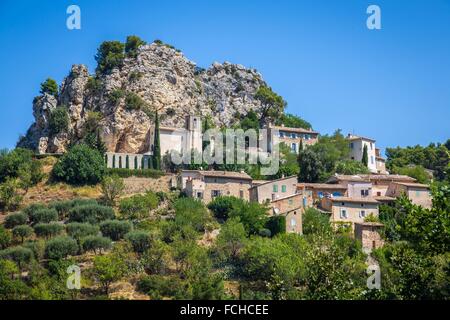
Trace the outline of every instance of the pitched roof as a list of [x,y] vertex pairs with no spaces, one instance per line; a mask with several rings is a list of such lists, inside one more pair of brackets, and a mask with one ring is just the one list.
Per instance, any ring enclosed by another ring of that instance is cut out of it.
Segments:
[[212,171],[199,171],[200,174],[205,177],[224,177],[234,179],[239,179],[252,180],[252,179],[247,173],[243,172],[223,171],[216,171],[210,170]]
[[281,131],[295,132],[300,133],[315,134],[319,134],[319,132],[302,128],[297,128],[278,126],[270,126],[270,129],[275,129]]
[[342,197],[331,197],[333,198],[328,198],[333,202],[344,202],[361,203],[365,203],[378,204],[379,202],[373,198],[360,198]]
[[298,177],[294,175],[292,176],[280,178],[273,180],[268,180],[261,183],[255,185],[250,188],[253,188],[257,187],[271,183],[280,181],[290,179],[296,177],[294,178]]
[[393,182],[393,183],[401,185],[408,187],[417,188],[424,188],[429,189],[429,185],[425,184],[418,183],[414,183],[398,182]]
[[414,182],[417,180],[406,175],[388,174],[370,174],[348,175],[344,175],[336,174],[329,178],[328,182],[341,181],[363,182],[378,181],[382,181],[397,182],[395,181],[404,182]]
[[377,141],[371,138],[360,136],[354,135],[350,135],[346,137],[348,141],[349,139],[350,141],[355,140],[365,140],[373,142],[375,142]]
[[298,183],[298,187],[303,187],[303,186],[315,189],[347,189],[347,187],[345,185],[341,184],[335,184],[317,183]]

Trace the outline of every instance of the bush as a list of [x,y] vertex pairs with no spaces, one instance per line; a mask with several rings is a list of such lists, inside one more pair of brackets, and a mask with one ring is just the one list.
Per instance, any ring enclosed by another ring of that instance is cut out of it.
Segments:
[[150,247],[151,243],[150,235],[146,232],[142,231],[134,231],[126,234],[125,239],[130,242],[132,246],[134,251],[140,254],[144,252]]
[[139,96],[135,93],[131,92],[128,92],[126,95],[125,102],[126,108],[129,110],[141,110],[146,104],[144,100]]
[[163,171],[152,169],[139,169],[135,170],[123,168],[109,168],[105,171],[109,175],[111,175],[115,174],[122,178],[132,177],[133,176],[137,177],[154,178],[156,179],[159,178],[165,174]]
[[0,251],[0,258],[2,259],[6,259],[14,261],[18,266],[21,270],[23,266],[31,262],[33,258],[33,253],[31,249],[25,248],[21,246],[17,246]]
[[45,250],[45,256],[50,259],[54,259],[56,260],[64,258],[70,255],[75,255],[78,251],[78,247],[77,242],[73,239],[69,237],[57,237],[48,241]]
[[42,203],[33,203],[22,210],[22,212],[26,214],[29,218],[31,216],[33,212],[43,209],[47,209],[46,205]]
[[273,216],[269,218],[267,222],[266,227],[270,232],[272,236],[274,236],[281,233],[286,233],[286,217],[283,215],[279,215],[277,216]]
[[33,230],[30,226],[26,225],[21,225],[14,227],[12,231],[14,237],[16,237],[20,238],[22,243],[24,242],[24,239],[29,237],[33,234]]
[[67,131],[69,124],[69,117],[68,113],[67,108],[63,106],[59,106],[52,110],[50,114],[49,121],[49,129],[51,134],[56,134]]
[[214,216],[218,219],[226,220],[227,219],[229,214],[233,209],[237,205],[243,203],[242,199],[237,198],[232,196],[221,196],[214,198],[208,205],[208,209],[209,209],[213,212]]
[[175,223],[179,226],[191,226],[197,231],[204,231],[207,223],[211,221],[211,217],[209,213],[204,205],[201,201],[191,198],[181,198],[176,200],[174,204],[175,212]]
[[271,230],[270,230],[266,228],[263,228],[258,231],[258,235],[260,235],[262,237],[266,237],[268,238],[272,236]]
[[32,224],[43,223],[47,223],[58,220],[58,214],[56,210],[54,209],[38,209],[30,214],[30,220]]
[[149,214],[150,210],[154,209],[158,206],[159,200],[155,194],[151,192],[148,192],[144,195],[135,195],[131,197],[120,200],[119,208],[121,215],[126,219],[140,219],[144,218]]
[[58,92],[58,86],[57,82],[53,79],[51,78],[47,78],[40,86],[40,93],[43,94],[47,93],[48,94],[55,96],[57,96]]
[[89,236],[94,236],[98,234],[99,230],[98,226],[92,225],[88,223],[84,223],[74,222],[66,225],[66,231],[68,235],[77,240],[79,240],[82,238]]
[[4,224],[6,228],[11,229],[17,226],[26,224],[28,219],[27,215],[24,213],[20,212],[18,213],[14,213],[9,215],[5,218],[5,222]]
[[131,229],[131,225],[130,223],[126,221],[112,220],[107,220],[109,221],[105,221],[100,224],[100,229],[103,235],[108,237],[112,239],[113,241],[117,241],[123,238]]
[[97,51],[95,58],[97,62],[96,72],[103,74],[108,73],[113,69],[122,66],[125,55],[124,54],[124,49],[125,45],[118,41],[104,41],[100,46]]
[[109,207],[96,204],[90,204],[74,207],[69,212],[69,222],[84,222],[92,224],[96,224],[102,221],[114,219],[115,215],[113,209]]
[[138,282],[137,287],[139,291],[149,295],[153,300],[157,299],[161,299],[164,297],[177,298],[182,297],[186,295],[186,290],[185,286],[181,280],[175,277],[166,277],[159,275],[150,275],[142,277]]
[[248,234],[258,234],[259,230],[263,229],[265,226],[268,218],[267,216],[268,208],[256,202],[243,202],[238,205],[230,212],[229,217],[232,218],[239,218],[240,221],[244,226]]
[[140,38],[140,37],[133,35],[129,36],[128,36],[126,40],[125,49],[126,54],[130,57],[136,57],[137,55],[137,51],[139,47],[146,44],[147,43]]
[[101,250],[107,250],[111,248],[111,240],[108,238],[100,236],[87,236],[81,240],[83,249],[85,252],[88,251],[94,251],[96,254],[98,249],[101,253]]
[[53,169],[53,176],[58,180],[77,185],[90,184],[95,184],[101,181],[105,172],[105,165],[103,157],[97,150],[94,150],[85,145],[80,144],[73,147],[67,153],[63,155]]
[[34,226],[34,230],[37,236],[42,237],[49,238],[55,236],[59,234],[64,230],[64,226],[58,223],[39,223]]
[[5,182],[0,184],[0,209],[4,209],[8,211],[18,209],[23,198],[18,192],[19,182],[17,179],[7,179]]
[[45,252],[45,241],[43,240],[38,240],[36,241],[29,241],[24,243],[23,246],[24,247],[29,249],[32,250],[34,257],[37,260],[43,259]]
[[303,232],[305,235],[319,233],[328,233],[332,231],[332,229],[329,220],[329,216],[313,208],[308,208],[303,215]]
[[104,201],[109,205],[114,205],[115,203],[116,198],[120,196],[125,188],[124,180],[117,175],[111,175],[103,178],[101,185]]
[[9,230],[5,229],[3,225],[0,225],[0,249],[4,249],[8,247],[10,245],[11,241],[11,233]]
[[71,209],[78,206],[89,205],[96,205],[98,204],[96,200],[94,199],[82,199],[77,199],[60,201],[56,201],[49,204],[49,208],[54,208],[58,213],[59,219],[62,220],[68,217],[68,214],[70,210]]

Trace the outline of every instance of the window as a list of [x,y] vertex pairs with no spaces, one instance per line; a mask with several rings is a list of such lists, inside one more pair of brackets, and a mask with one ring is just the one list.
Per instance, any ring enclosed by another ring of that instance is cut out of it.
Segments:
[[273,192],[278,192],[278,186],[279,185],[275,184],[273,186]]
[[284,133],[283,132],[279,132],[279,136],[280,138],[284,138]]
[[282,185],[281,190],[281,192],[285,193],[286,191],[286,185]]
[[381,192],[377,192],[377,196],[381,196]]
[[364,205],[365,204],[361,203],[361,207],[364,207]]
[[296,220],[293,218],[291,218],[290,223],[291,227],[295,227],[296,225]]
[[323,192],[318,192],[318,196],[319,198],[323,198]]
[[272,201],[276,199],[276,195],[274,194],[272,194]]
[[295,133],[291,133],[291,135],[290,135],[292,139],[295,139],[296,138],[296,134]]
[[291,146],[291,150],[292,152],[296,152],[297,151],[297,147],[296,143],[292,143]]
[[366,216],[366,211],[365,210],[361,210],[359,213],[359,217],[361,218],[365,218]]
[[374,158],[375,157],[371,156],[371,164],[374,164]]
[[293,205],[293,199],[289,199],[288,202],[289,205]]
[[201,192],[197,192],[197,198],[202,199],[203,197],[203,193]]
[[421,191],[417,190],[416,189],[415,194],[416,197],[420,197],[420,192]]
[[354,148],[354,144],[352,143],[350,143],[350,148],[353,149]]
[[220,196],[221,194],[220,190],[212,190],[211,192],[211,196],[212,198]]
[[361,197],[367,197],[369,194],[369,190],[365,189],[361,190],[360,189],[361,195]]
[[112,162],[112,168],[115,168],[115,158],[116,160],[115,155],[113,155]]
[[242,190],[240,190],[239,193],[241,199],[244,198],[244,191]]
[[372,151],[373,147],[373,143],[370,143],[370,148]]
[[193,124],[194,129],[198,128],[197,127],[197,119],[195,118],[194,117]]
[[347,212],[346,209],[340,209],[340,217],[341,219],[345,219],[349,216],[347,216]]

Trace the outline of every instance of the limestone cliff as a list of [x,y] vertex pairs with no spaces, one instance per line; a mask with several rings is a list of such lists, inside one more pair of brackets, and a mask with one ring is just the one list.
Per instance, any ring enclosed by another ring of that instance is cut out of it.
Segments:
[[[69,144],[76,142],[83,138],[85,122],[93,111],[100,116],[96,122],[103,140],[109,151],[139,153],[147,150],[149,129],[153,120],[148,110],[159,110],[162,125],[168,126],[183,127],[186,115],[193,114],[204,116],[210,115],[217,125],[228,126],[239,120],[239,115],[244,115],[250,110],[259,111],[260,103],[254,96],[259,87],[265,84],[260,74],[255,70],[231,63],[215,63],[207,69],[200,69],[180,52],[168,46],[156,43],[140,46],[136,57],[125,59],[122,66],[96,78],[92,76],[85,65],[73,65],[69,74],[63,81],[57,98],[47,94],[36,97],[33,102],[33,112],[35,121],[28,130],[26,135],[18,142],[18,146],[31,148],[41,153],[49,153],[64,152]],[[48,120],[51,111],[58,106],[67,107],[69,118],[69,128],[59,133],[51,133]],[[146,108],[129,108],[127,96],[131,94],[145,104]]]

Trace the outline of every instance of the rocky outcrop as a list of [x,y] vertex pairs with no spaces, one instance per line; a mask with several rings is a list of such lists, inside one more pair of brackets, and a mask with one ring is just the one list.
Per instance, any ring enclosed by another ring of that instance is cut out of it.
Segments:
[[[101,116],[95,121],[100,133],[109,151],[138,153],[147,151],[149,130],[153,123],[152,112],[158,111],[161,116],[161,124],[165,126],[183,127],[185,123],[185,116],[191,114],[211,117],[218,126],[230,126],[250,110],[259,111],[260,103],[254,96],[259,87],[266,84],[256,70],[248,69],[243,66],[229,63],[215,63],[208,69],[200,69],[180,52],[162,44],[152,43],[139,48],[136,57],[125,59],[121,68],[115,68],[108,74],[98,76],[95,81],[85,65],[73,65],[69,74],[62,82],[58,99],[47,94],[34,98],[33,111],[35,122],[29,129],[26,136],[19,141],[18,146],[31,148],[41,153],[56,152],[64,152],[68,144],[76,142],[83,138],[86,120],[94,113]],[[49,113],[59,105],[67,108],[70,122],[67,131],[51,135],[48,124]],[[132,94],[138,97],[144,103],[137,108],[132,108],[127,97]]]

